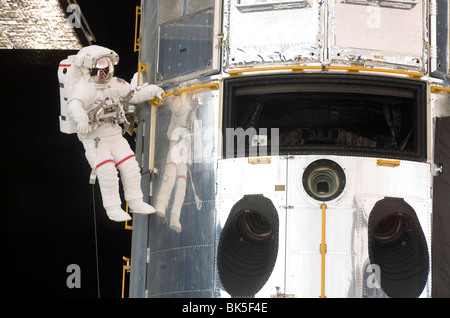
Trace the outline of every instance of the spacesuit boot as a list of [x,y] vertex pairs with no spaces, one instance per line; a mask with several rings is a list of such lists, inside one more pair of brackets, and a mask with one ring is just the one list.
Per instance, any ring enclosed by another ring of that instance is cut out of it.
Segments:
[[128,202],[129,207],[131,212],[135,213],[146,214],[151,214],[157,211],[151,206],[143,201],[143,196],[142,191],[140,186],[141,182],[140,168],[133,154],[121,161],[117,165],[117,169],[119,170],[124,190],[124,194],[125,198]]
[[109,207],[105,208],[107,215],[109,218],[110,219],[117,222],[123,222],[131,220],[131,216],[129,214],[122,210],[120,206],[115,206],[113,207]]
[[[181,209],[181,206],[180,206],[176,209],[174,206],[171,213],[170,222],[170,228],[177,232],[177,233],[181,233],[182,227],[179,221]],[[176,211],[173,210],[177,209],[176,210]]]
[[130,208],[131,212],[135,213],[144,214],[151,214],[155,212],[156,212],[155,208],[141,200],[132,200],[134,201],[129,201],[128,204]]

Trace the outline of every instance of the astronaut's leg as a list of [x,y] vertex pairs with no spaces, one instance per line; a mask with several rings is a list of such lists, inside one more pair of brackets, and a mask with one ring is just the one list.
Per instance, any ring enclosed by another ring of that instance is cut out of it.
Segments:
[[98,164],[96,169],[97,171],[97,176],[102,196],[103,205],[109,218],[114,221],[121,222],[131,220],[131,218],[129,214],[122,210],[121,205],[121,201],[119,193],[119,180],[117,175],[117,171],[113,160],[109,160]]
[[109,148],[109,144],[101,141],[101,140],[97,143],[93,140],[89,139],[87,140],[81,140],[84,146],[86,152],[85,153],[87,159],[92,168],[96,170],[97,177],[102,197],[103,205],[109,218],[114,221],[121,222],[131,220],[130,215],[121,209],[121,201],[119,193],[119,181],[113,158],[110,153]]
[[156,199],[155,209],[157,214],[162,217],[165,217],[165,212],[168,206],[172,191],[175,184],[177,173],[177,165],[173,162],[168,162],[165,169],[160,190]]
[[174,198],[170,216],[170,228],[174,230],[179,233],[181,232],[182,228],[180,221],[180,217],[182,206],[184,202],[186,191],[186,164],[182,163],[178,165],[178,175],[176,179]]
[[117,140],[112,151],[115,159],[117,169],[119,170],[124,191],[124,195],[129,205],[131,212],[145,214],[150,214],[155,212],[155,209],[150,205],[144,202],[141,187],[141,178],[140,169],[135,157],[134,153],[129,146],[128,142],[121,136],[119,141]]

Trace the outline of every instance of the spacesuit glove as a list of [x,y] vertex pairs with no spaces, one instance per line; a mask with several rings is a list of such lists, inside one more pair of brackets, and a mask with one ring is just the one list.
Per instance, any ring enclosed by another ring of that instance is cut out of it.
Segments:
[[90,125],[88,120],[83,120],[79,122],[77,126],[77,132],[82,135],[86,135],[90,133],[92,130],[91,125]]
[[139,99],[146,100],[152,100],[156,98],[160,99],[161,101],[165,99],[161,96],[165,93],[163,89],[156,85],[148,85],[144,87],[138,92],[141,95]]
[[160,101],[164,101],[166,99],[161,95],[165,94],[165,92],[162,88],[158,87],[157,91],[155,93],[155,97],[157,97]]

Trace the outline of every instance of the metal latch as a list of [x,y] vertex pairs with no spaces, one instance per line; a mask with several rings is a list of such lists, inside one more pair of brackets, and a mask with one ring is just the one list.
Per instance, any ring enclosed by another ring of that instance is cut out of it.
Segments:
[[441,164],[432,164],[431,167],[432,171],[431,171],[433,176],[440,176],[443,172],[443,165]]
[[281,293],[280,290],[281,288],[277,286],[276,288],[275,286],[276,290],[276,294],[273,294],[269,297],[272,298],[293,298],[297,297],[293,294],[289,294]]

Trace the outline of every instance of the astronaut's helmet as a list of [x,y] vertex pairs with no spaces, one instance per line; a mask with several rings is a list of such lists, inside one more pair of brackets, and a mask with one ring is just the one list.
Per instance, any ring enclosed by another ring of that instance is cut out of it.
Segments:
[[93,81],[100,84],[104,84],[108,82],[113,77],[114,71],[114,67],[110,57],[108,56],[103,56],[96,60],[94,64],[92,69],[90,71],[90,76]]
[[85,80],[95,83],[103,84],[108,82],[113,77],[114,71],[114,66],[119,64],[119,57],[117,53],[110,49],[101,46],[91,45],[82,48],[76,55],[74,61],[76,66],[80,68]]

